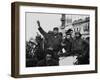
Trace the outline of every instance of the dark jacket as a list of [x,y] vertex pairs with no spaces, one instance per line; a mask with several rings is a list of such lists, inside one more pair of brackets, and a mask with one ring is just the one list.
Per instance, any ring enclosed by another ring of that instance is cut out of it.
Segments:
[[74,39],[72,43],[72,51],[75,53],[79,53],[77,54],[81,53],[79,54],[83,53],[83,48],[84,50],[83,46],[84,48],[84,40],[80,38],[76,39]]
[[71,52],[72,43],[71,40],[70,40],[66,38],[65,38],[63,42],[63,44],[64,44],[66,45],[62,46],[66,51],[67,52]]
[[80,64],[89,64],[89,51],[90,53],[89,48],[89,44],[88,43],[84,41],[83,51],[82,55],[78,57],[79,63]]
[[78,54],[77,60],[78,58],[78,64],[89,64],[89,44],[84,40],[80,38],[79,39],[75,39],[73,42],[73,46],[72,49],[73,53]]
[[46,48],[52,47],[54,50],[58,50],[58,52],[61,45],[62,37],[59,33],[56,35],[52,34],[54,33],[51,34],[47,33],[40,27],[38,28],[40,32],[44,37],[45,39]]

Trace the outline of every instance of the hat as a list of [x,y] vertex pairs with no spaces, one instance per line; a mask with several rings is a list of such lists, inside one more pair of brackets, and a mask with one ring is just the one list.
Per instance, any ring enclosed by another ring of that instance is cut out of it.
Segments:
[[67,32],[69,32],[74,31],[72,29],[68,29]]
[[54,27],[53,30],[58,30],[58,27]]
[[66,35],[71,35],[71,31],[74,31],[71,29],[69,29],[66,31]]

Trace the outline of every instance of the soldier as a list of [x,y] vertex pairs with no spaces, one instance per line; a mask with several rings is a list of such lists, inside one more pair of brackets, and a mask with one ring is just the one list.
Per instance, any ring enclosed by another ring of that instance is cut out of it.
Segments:
[[73,54],[79,56],[77,57],[78,61],[78,64],[88,64],[84,62],[88,62],[86,58],[86,57],[89,53],[89,48],[88,44],[80,37],[82,36],[80,32],[76,32],[75,35],[75,40],[73,41],[72,48],[72,53],[75,53]]
[[45,45],[47,50],[48,48],[54,51],[55,56],[53,56],[57,58],[57,54],[61,48],[61,46],[62,36],[60,32],[59,34],[59,30],[56,26],[53,30],[53,31],[48,33],[44,31],[40,25],[40,22],[38,20],[37,23],[39,27],[38,29],[42,35],[43,35],[45,39]]
[[26,43],[27,47],[26,45],[26,67],[35,67],[37,63],[37,58],[34,54],[33,52],[34,50],[34,46],[36,45],[33,40],[34,39],[30,39],[30,41]]
[[54,59],[53,58],[52,53],[54,53],[50,50],[47,50],[46,53],[46,57],[42,60],[40,60],[37,64],[37,66],[57,66],[58,64],[58,62]]
[[62,42],[62,46],[65,50],[66,51],[65,53],[66,57],[68,55],[70,55],[72,45],[71,34],[70,33],[66,33],[66,35],[63,41]]
[[83,52],[84,51],[82,56],[80,57],[79,58],[79,63],[82,64],[89,64],[89,37],[87,37],[83,44],[84,44],[83,48]]
[[38,36],[37,34],[36,39],[37,44],[34,50],[34,53],[38,60],[39,61],[45,57],[45,55],[43,49],[43,40],[41,36],[39,34]]

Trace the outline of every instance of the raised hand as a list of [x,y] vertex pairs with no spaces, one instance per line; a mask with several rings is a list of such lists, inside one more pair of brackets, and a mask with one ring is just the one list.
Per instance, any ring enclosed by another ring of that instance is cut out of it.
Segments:
[[37,23],[40,28],[40,21],[38,19]]

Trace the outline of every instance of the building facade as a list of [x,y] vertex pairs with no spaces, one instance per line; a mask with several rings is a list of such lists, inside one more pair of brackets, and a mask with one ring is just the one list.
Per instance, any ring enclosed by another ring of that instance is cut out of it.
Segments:
[[89,17],[87,17],[83,19],[80,19],[73,21],[72,25],[74,30],[74,32],[80,32],[82,34],[82,38],[86,38],[89,37],[89,33],[90,29],[89,31],[90,24],[90,20]]

